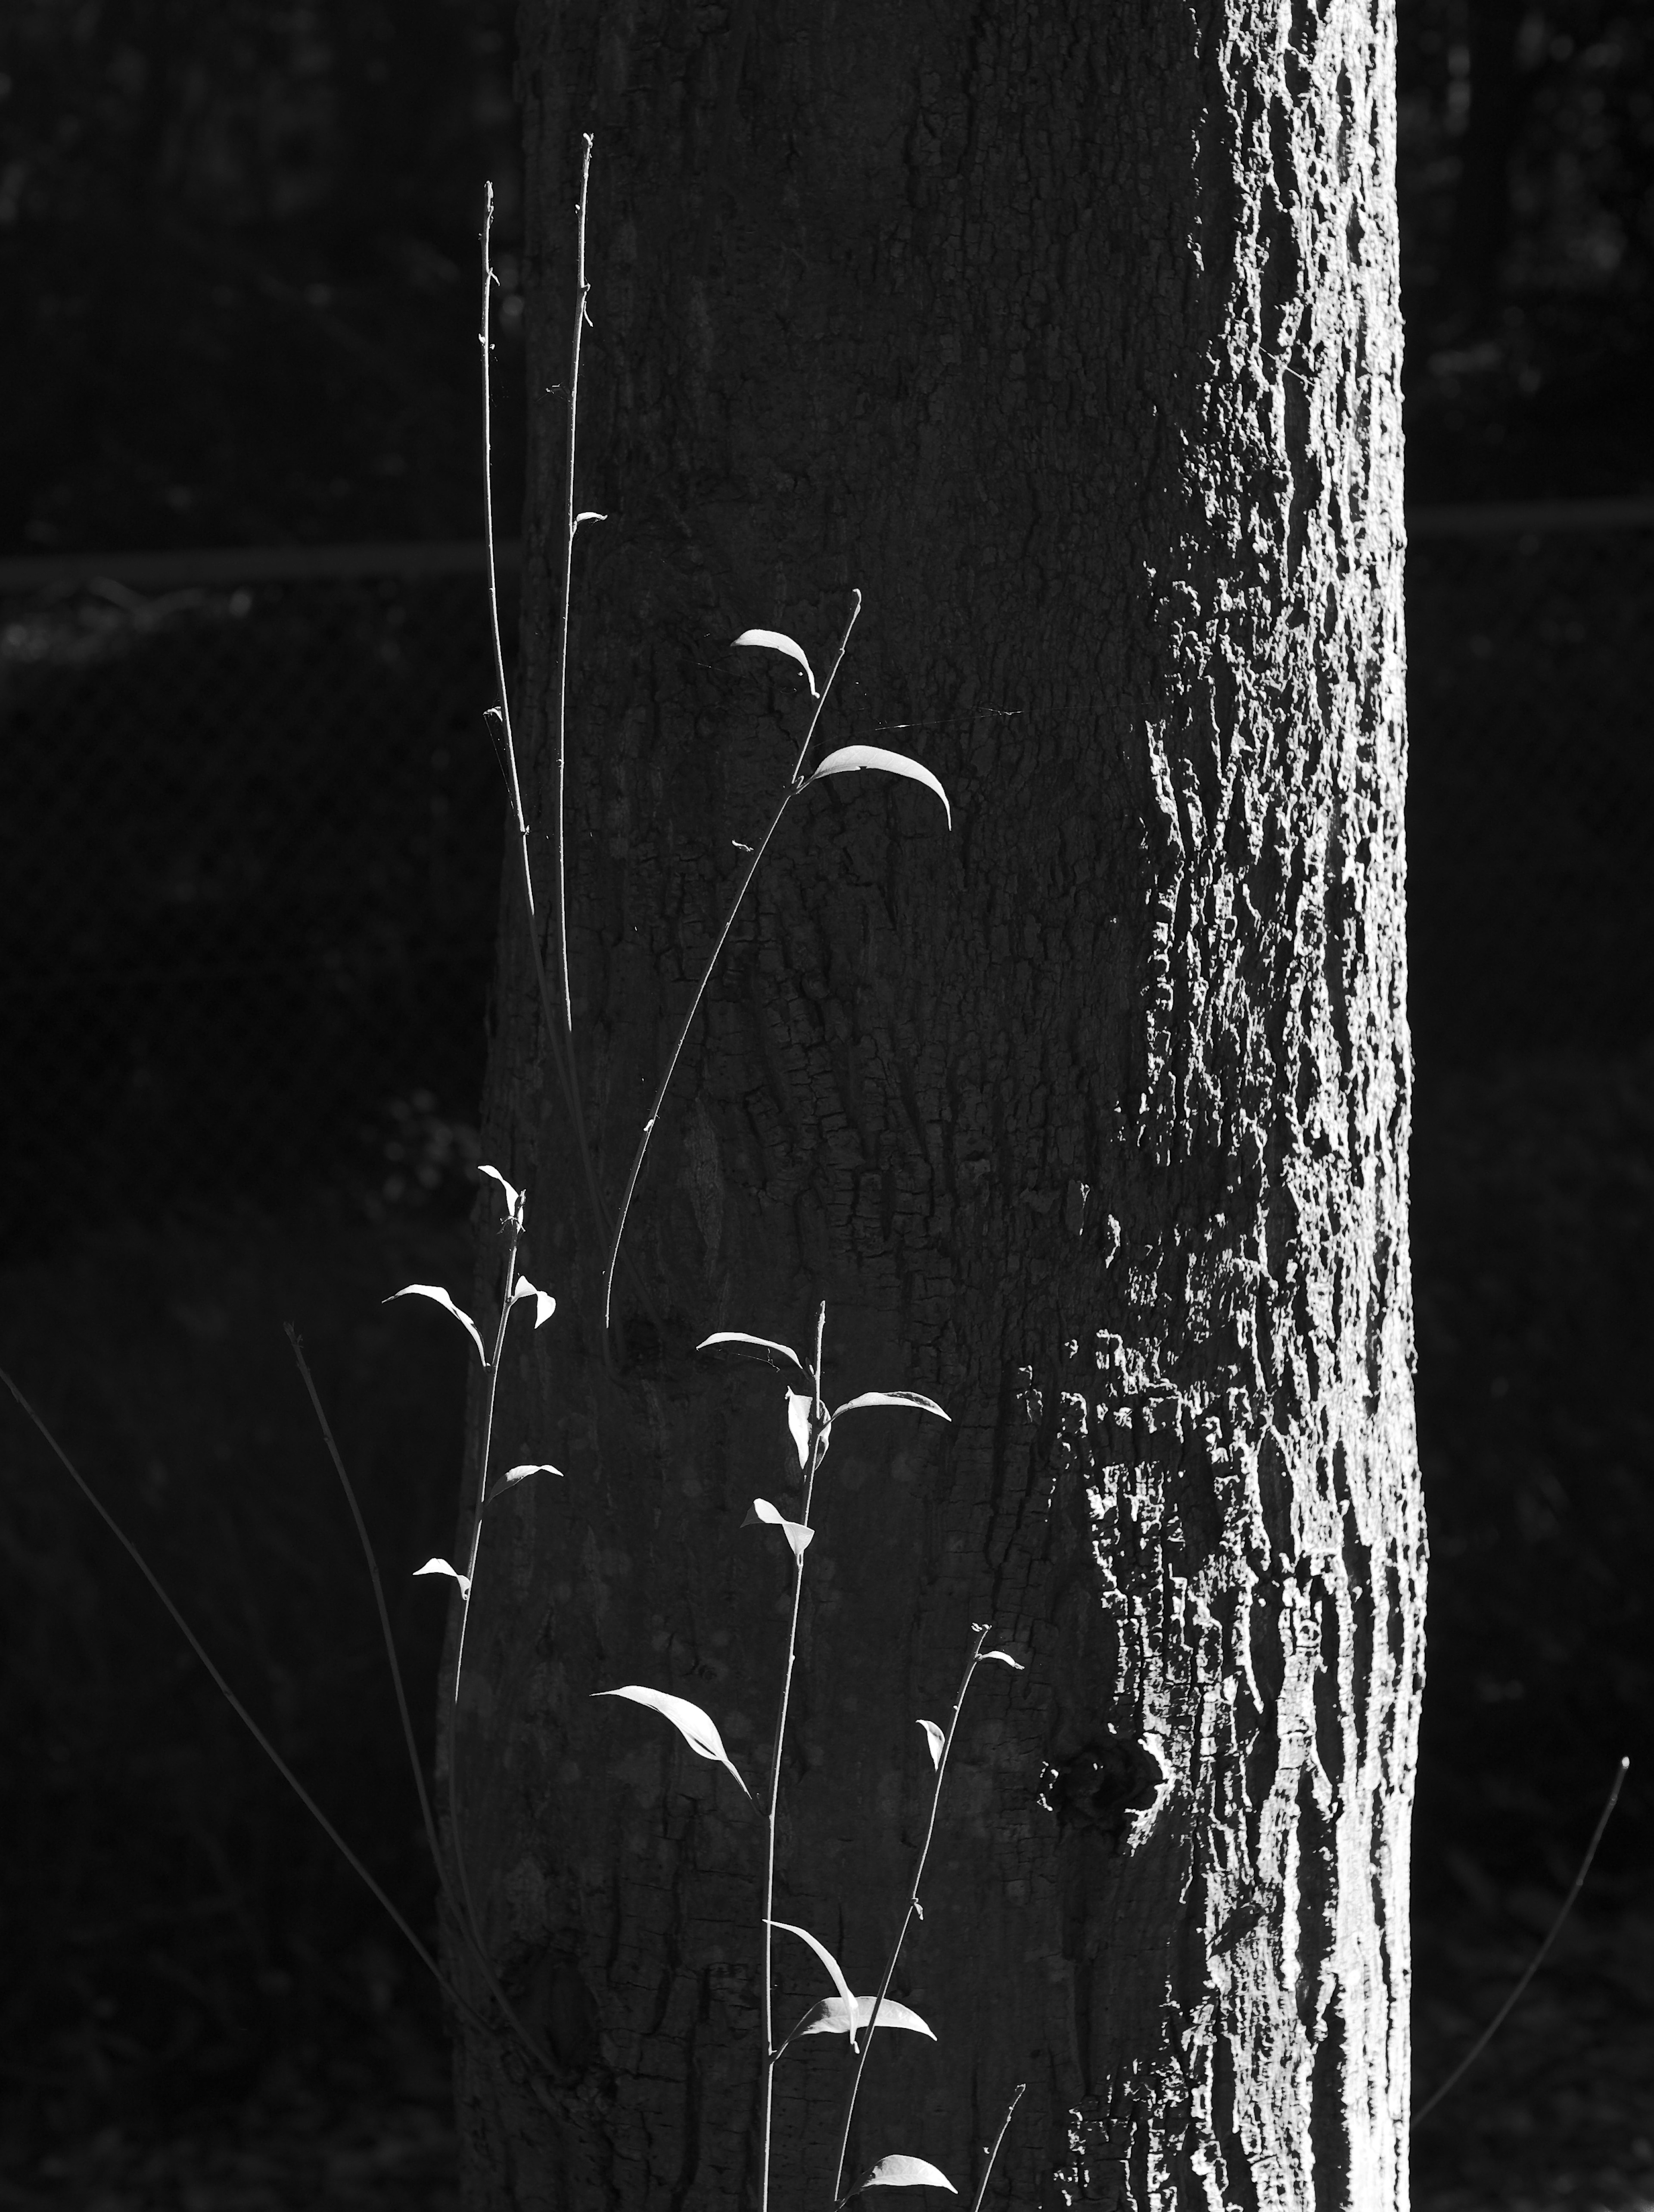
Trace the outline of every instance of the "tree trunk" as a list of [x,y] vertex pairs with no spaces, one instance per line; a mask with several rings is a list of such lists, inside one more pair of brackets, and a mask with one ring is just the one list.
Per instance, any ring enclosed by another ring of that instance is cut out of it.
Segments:
[[[811,701],[789,662],[729,645],[750,624],[791,632],[824,676],[858,586],[867,599],[816,747],[867,740],[921,757],[952,799],[869,775],[809,789],[787,814],[696,1023],[635,1206],[605,1363],[599,1247],[543,1031],[519,909],[504,914],[483,1155],[530,1189],[526,1267],[562,1304],[507,1353],[495,1456],[561,1467],[490,1507],[450,1776],[494,1961],[556,2069],[533,2082],[508,2041],[465,2034],[458,2067],[469,2206],[754,2206],[762,1819],[656,1715],[592,1693],[642,1682],[703,1705],[760,1796],[784,1648],[790,1560],[774,1530],[741,1525],[753,1496],[797,1500],[779,1376],[695,1355],[714,1328],[810,1342],[823,1299],[830,1399],[899,1385],[938,1397],[953,1425],[885,1410],[842,1421],[821,1480],[784,1776],[776,1917],[809,1927],[872,1989],[899,1917],[932,1782],[921,1717],[944,1722],[977,1620],[1027,1668],[982,1670],[964,1707],[918,1924],[891,1989],[938,2033],[876,2036],[852,2166],[897,2152],[932,2160],[968,2197],[1012,2085],[1027,2081],[988,2201],[1143,2208],[1406,2206],[1408,1832],[1420,1669],[1424,1546],[1411,1411],[1402,880],[1402,489],[1390,19],[1385,0],[1222,11],[1139,3],[690,9],[528,0],[524,20],[532,429],[520,738],[541,826],[550,822],[567,367],[581,132],[595,133],[577,505],[603,510],[576,556],[568,844],[575,1048],[599,1185],[613,1208],[678,1018],[800,743]],[[847,2051],[823,2036],[780,2062],[775,2203],[828,2209]],[[781,2029],[830,1989],[801,1944],[777,1948]]]

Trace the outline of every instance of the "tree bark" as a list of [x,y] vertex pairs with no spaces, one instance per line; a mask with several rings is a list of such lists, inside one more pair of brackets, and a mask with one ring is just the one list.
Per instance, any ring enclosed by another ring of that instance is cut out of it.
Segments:
[[[740,1525],[751,1498],[796,1498],[780,1376],[694,1355],[715,1328],[809,1342],[824,1299],[830,1398],[898,1385],[939,1398],[953,1425],[879,1411],[841,1423],[822,1477],[783,1784],[778,1917],[808,1926],[874,1989],[922,1831],[932,1769],[917,1717],[943,1720],[978,1620],[1027,1666],[972,1684],[916,1930],[892,1987],[938,2033],[876,2037],[853,2154],[928,2158],[967,2195],[1013,2083],[1028,2081],[988,2201],[1143,2208],[1406,2206],[1408,1833],[1426,1554],[1411,1414],[1402,832],[1402,483],[1390,19],[1386,0],[1194,9],[1144,0],[711,9],[528,0],[524,16],[531,416],[521,721],[545,885],[567,353],[581,132],[595,133],[578,505],[603,511],[576,556],[568,849],[576,1058],[601,1188],[613,1206],[677,1018],[793,761],[810,701],[780,657],[728,649],[748,624],[791,632],[824,673],[858,586],[867,599],[819,742],[872,741],[921,757],[952,800],[869,775],[809,790],[787,813],[697,1020],[638,1194],[605,1364],[598,1240],[544,1039],[519,911],[503,912],[483,1155],[530,1189],[527,1267],[562,1304],[507,1353],[496,1453],[562,1468],[490,1507],[449,1775],[494,1963],[554,2064],[536,2083],[508,2040],[464,2033],[457,2073],[469,2206],[673,2208],[754,2203],[761,1822],[732,1782],[653,1715],[592,1693],[643,1682],[705,1705],[756,1790],[772,1731],[791,1564],[774,1530]],[[775,2203],[829,2207],[845,2045],[823,2037],[779,2065]],[[777,1950],[783,2027],[829,1990],[802,1945]]]

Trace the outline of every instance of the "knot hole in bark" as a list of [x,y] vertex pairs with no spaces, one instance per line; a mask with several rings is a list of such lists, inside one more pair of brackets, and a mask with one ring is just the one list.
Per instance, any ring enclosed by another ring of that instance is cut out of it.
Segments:
[[1132,1815],[1152,1810],[1166,1776],[1158,1760],[1143,1743],[1109,1730],[1061,1759],[1047,1764],[1042,1778],[1040,1803],[1057,1818],[1060,1826],[1100,1833],[1117,1848]]

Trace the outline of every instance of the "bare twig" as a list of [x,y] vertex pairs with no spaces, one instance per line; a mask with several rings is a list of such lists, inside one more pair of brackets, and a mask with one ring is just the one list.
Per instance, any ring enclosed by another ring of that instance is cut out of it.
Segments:
[[1618,1802],[1630,1763],[1628,1757],[1621,1757],[1611,1788],[1572,1883],[1535,1954],[1508,1997],[1487,2027],[1456,2067],[1413,2117],[1412,2125],[1415,2130],[1454,2087],[1485,2050],[1515,2008],[1543,1962],[1570,1911],[1580,1894],[1606,1827]]
[[987,2160],[970,2212],[981,2212],[994,2166],[1017,2106],[1025,2091],[1027,2083],[1022,2082],[1015,2086],[994,2142],[988,2153]]

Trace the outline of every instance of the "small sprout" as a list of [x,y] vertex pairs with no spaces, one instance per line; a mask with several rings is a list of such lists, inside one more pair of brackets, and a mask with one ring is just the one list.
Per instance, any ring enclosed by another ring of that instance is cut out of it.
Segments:
[[450,1577],[459,1585],[462,1599],[468,1601],[471,1586],[470,1577],[461,1573],[445,1559],[434,1557],[415,1571],[415,1577],[436,1575]]
[[465,1328],[474,1343],[479,1358],[486,1369],[487,1357],[479,1332],[469,1316],[458,1308],[448,1291],[441,1286],[423,1284],[410,1284],[382,1301],[387,1304],[403,1297],[416,1295],[430,1299],[447,1311]]
[[[854,2016],[842,1996],[822,2000],[802,2021],[789,2041],[807,2035],[851,2033],[871,2026],[877,1998],[864,1995],[855,1999]],[[935,2040],[934,2033],[915,2012],[888,1997],[878,2008],[878,2027],[908,2029]]]
[[1023,1662],[1019,1662],[1008,1653],[996,1650],[982,1652],[980,1656],[983,1661],[993,1661],[1005,1664],[1017,1671],[1026,1671]]
[[733,1357],[750,1358],[775,1367],[784,1372],[791,1370],[802,1374],[806,1371],[796,1352],[783,1344],[739,1331],[715,1332],[696,1346],[696,1351],[727,1350]]
[[778,1527],[782,1532],[795,1559],[800,1559],[816,1533],[814,1528],[786,1518],[769,1500],[755,1498],[742,1526],[761,1523]]
[[939,2187],[953,2194],[958,2193],[952,2184],[935,2166],[924,2160],[909,2156],[894,2155],[883,2158],[861,2179],[841,2202],[848,2202],[848,2197],[870,2188],[927,2186]]
[[611,1690],[592,1693],[595,1697],[617,1697],[633,1701],[659,1712],[677,1729],[691,1750],[702,1758],[722,1765],[736,1781],[745,1795],[751,1795],[727,1754],[717,1726],[702,1709],[688,1700],[642,1686],[626,1686]]
[[537,1288],[526,1275],[520,1275],[512,1293],[512,1304],[531,1297],[536,1301],[535,1330],[544,1325],[556,1310],[556,1301],[555,1296]]
[[539,1473],[544,1473],[561,1477],[562,1471],[548,1463],[526,1463],[511,1468],[503,1474],[495,1477],[487,1488],[484,1502],[489,1502],[506,1490]]
[[[833,1979],[847,2012],[854,2010],[856,2002],[841,1968],[831,1953],[809,1931],[799,1926],[777,1920],[770,1920],[768,1923],[771,1928],[793,1934],[807,1945],[826,1967]],[[855,2047],[854,2033],[851,2031],[852,2049]]]
[[811,696],[815,699],[819,696],[809,662],[801,647],[788,635],[766,629],[751,629],[745,631],[733,642],[735,647],[758,647],[777,651],[792,659],[803,671],[808,681]]
[[934,1767],[939,1769],[946,1742],[945,1732],[937,1723],[927,1719],[921,1719],[916,1723],[924,1730]]
[[587,522],[602,522],[608,519],[607,514],[591,511],[582,511],[575,517],[575,528],[577,532],[580,526]]
[[875,1407],[907,1407],[926,1412],[951,1424],[951,1418],[940,1406],[933,1400],[921,1394],[903,1390],[865,1392],[836,1408],[831,1418],[835,1419],[848,1411]]
[[931,771],[910,757],[885,749],[858,744],[835,750],[823,760],[807,782],[811,785],[832,776],[874,769],[915,781],[933,792],[943,805],[950,831],[952,825],[951,807],[944,787]]

